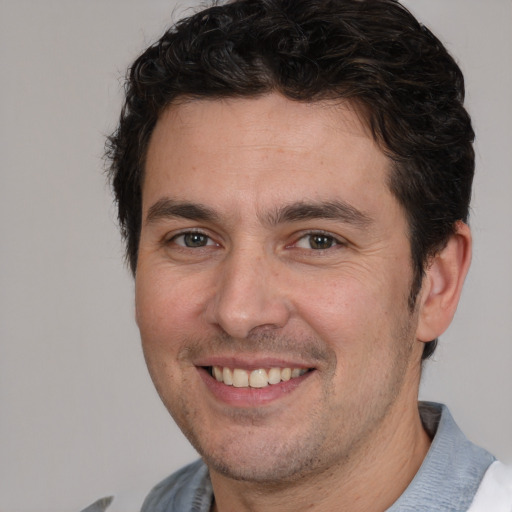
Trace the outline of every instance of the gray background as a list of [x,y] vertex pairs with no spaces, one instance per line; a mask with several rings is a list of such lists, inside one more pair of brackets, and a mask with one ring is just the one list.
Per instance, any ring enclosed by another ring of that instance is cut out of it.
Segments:
[[[150,487],[173,470],[196,457],[158,400],[146,371],[133,318],[133,283],[122,263],[122,250],[115,224],[115,213],[102,171],[103,136],[114,128],[120,105],[121,78],[126,67],[140,50],[160,35],[172,17],[180,17],[193,4],[182,1],[174,13],[174,2],[159,0],[0,0],[0,241],[0,510],[7,512],[59,512],[78,510],[101,496],[114,492],[118,497],[113,511],[136,511]],[[476,253],[456,320],[441,341],[440,350],[425,371],[421,397],[446,402],[469,437],[508,462],[512,462],[512,228],[512,126],[512,2],[508,0],[411,0],[406,4],[437,33],[456,57],[467,76],[468,105],[477,130],[477,170],[472,217]]]

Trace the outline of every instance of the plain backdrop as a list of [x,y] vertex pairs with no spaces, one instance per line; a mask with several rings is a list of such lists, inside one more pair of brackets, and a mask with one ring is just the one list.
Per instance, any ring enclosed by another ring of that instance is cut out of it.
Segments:
[[[102,153],[105,135],[114,129],[121,102],[122,78],[126,68],[141,50],[161,34],[170,21],[188,13],[193,3],[158,0],[0,0],[0,437],[0,512],[75,512],[103,495],[117,494],[113,511],[137,511],[149,489],[163,477],[197,456],[185,440],[158,399],[146,371],[133,318],[133,282],[125,267],[111,197],[103,171]],[[471,222],[474,235],[474,259],[456,319],[441,341],[439,351],[424,373],[421,397],[446,402],[468,437],[508,462],[512,462],[512,170],[512,4],[511,0],[411,0],[406,4],[442,39],[463,68],[467,82],[468,105],[477,133],[477,166]]]

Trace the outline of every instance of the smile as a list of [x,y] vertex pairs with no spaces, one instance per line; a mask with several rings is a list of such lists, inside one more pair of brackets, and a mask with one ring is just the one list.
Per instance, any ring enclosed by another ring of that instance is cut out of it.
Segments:
[[307,368],[283,368],[275,367],[267,369],[262,368],[249,371],[237,368],[232,369],[228,367],[212,366],[210,369],[210,375],[218,381],[226,385],[238,388],[263,388],[270,385],[274,385],[300,377],[309,371]]

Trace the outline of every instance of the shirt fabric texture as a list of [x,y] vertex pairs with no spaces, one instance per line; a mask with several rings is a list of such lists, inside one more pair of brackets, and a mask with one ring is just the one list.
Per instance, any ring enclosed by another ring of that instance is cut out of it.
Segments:
[[498,461],[494,461],[486,472],[468,512],[512,512],[512,466],[507,466]]

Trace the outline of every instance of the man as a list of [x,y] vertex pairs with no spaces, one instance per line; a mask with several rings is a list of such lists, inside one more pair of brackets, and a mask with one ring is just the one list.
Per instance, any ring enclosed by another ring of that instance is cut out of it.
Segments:
[[394,0],[241,0],[210,8],[181,21],[138,58],[131,68],[119,128],[110,140],[111,175],[119,210],[119,218],[136,284],[136,315],[149,372],[167,409],[203,458],[158,484],[145,501],[143,511],[301,511],[512,510],[512,479],[507,469],[464,437],[443,405],[417,403],[422,361],[432,355],[436,341],[452,320],[471,258],[471,235],[467,223],[474,164],[473,129],[463,105],[464,87],[460,70],[438,40]]

